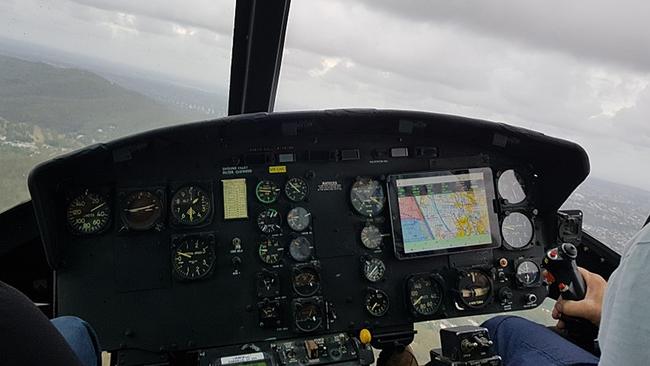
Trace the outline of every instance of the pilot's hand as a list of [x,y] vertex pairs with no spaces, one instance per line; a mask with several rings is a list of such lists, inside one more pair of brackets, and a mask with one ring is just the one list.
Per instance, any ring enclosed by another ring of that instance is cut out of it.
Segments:
[[603,300],[607,285],[606,280],[602,277],[583,268],[577,267],[583,277],[587,288],[586,294],[584,299],[579,301],[565,300],[560,297],[556,303],[552,313],[553,319],[558,319],[557,328],[564,329],[565,325],[563,321],[559,320],[562,315],[586,319],[598,327],[600,322]]

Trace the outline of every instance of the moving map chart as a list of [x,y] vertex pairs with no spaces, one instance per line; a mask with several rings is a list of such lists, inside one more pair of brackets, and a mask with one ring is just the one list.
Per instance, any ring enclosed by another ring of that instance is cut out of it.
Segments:
[[397,180],[397,191],[400,219],[405,253],[411,253],[477,245],[490,244],[492,240],[484,178],[482,173],[463,174],[401,179]]

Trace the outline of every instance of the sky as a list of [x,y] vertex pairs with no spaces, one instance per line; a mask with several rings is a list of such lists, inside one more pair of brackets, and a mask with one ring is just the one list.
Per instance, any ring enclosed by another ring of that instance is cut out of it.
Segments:
[[[455,114],[509,123],[580,143],[590,155],[593,176],[650,190],[650,33],[646,24],[650,16],[650,2],[622,0],[617,2],[596,0],[546,1],[495,0],[487,1],[454,0],[292,0],[276,106],[280,110],[362,107],[410,109]],[[0,0],[0,36],[99,59],[177,79],[198,87],[209,85],[227,89],[234,9],[233,0],[49,0]]]

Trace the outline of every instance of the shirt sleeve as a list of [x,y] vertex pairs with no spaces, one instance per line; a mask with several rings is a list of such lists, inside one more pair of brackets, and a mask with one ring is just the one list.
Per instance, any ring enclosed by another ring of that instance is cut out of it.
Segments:
[[650,225],[637,234],[627,246],[619,266],[610,278],[604,299],[599,336],[599,344],[601,351],[600,365],[640,365],[647,364],[650,359]]

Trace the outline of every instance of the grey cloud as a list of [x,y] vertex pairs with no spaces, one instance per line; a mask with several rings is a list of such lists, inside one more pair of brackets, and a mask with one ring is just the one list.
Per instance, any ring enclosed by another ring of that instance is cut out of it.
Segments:
[[502,0],[484,1],[458,0],[454,1],[438,0],[360,0],[370,8],[380,9],[394,17],[399,15],[408,20],[423,22],[442,22],[473,29],[479,33],[487,33],[534,46],[559,50],[580,58],[594,58],[608,62],[617,62],[644,71],[650,71],[650,34],[647,26],[650,13],[650,2],[634,0],[608,1],[604,0],[534,1]]
[[127,13],[137,15],[143,15],[152,18],[177,23],[184,26],[191,26],[201,28],[225,35],[231,36],[234,13],[234,0],[207,0],[193,1],[187,4],[176,0],[158,0],[152,3],[141,1],[119,0],[72,0],[76,3],[108,11]]

